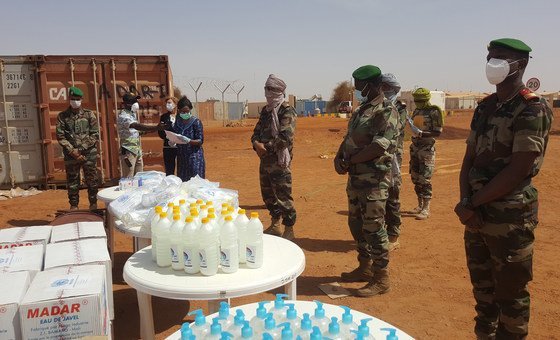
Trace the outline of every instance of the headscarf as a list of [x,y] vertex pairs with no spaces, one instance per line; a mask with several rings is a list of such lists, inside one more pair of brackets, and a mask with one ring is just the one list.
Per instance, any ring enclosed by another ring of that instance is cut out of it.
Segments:
[[425,88],[418,88],[412,93],[414,100],[414,101],[423,102],[428,102],[431,97],[431,95],[430,90],[429,90]]
[[401,87],[399,83],[394,75],[390,73],[387,73],[382,75],[382,83],[390,87],[390,89],[384,92],[385,97],[390,100],[394,103],[397,99],[397,95],[400,91]]
[[[267,102],[266,110],[271,111],[272,120],[271,127],[271,133],[274,138],[278,136],[280,125],[278,117],[278,112],[281,106],[284,101],[285,95],[286,83],[282,80],[271,73],[265,83],[265,95]],[[286,147],[277,151],[277,155],[278,163],[281,167],[286,168],[288,167],[291,161],[291,157],[287,148]],[[266,89],[268,87],[274,88],[272,90]]]
[[183,96],[178,100],[177,107],[178,111],[180,111],[182,109],[187,106],[190,108],[192,108],[192,104],[189,99],[185,96]]

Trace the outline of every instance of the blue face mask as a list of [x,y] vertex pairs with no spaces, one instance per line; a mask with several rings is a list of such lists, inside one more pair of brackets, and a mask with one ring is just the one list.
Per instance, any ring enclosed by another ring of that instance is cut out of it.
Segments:
[[180,113],[179,115],[183,120],[187,120],[191,118],[192,114],[190,112],[188,113]]
[[396,101],[397,97],[397,92],[391,91],[386,91],[385,93],[384,91],[384,96],[392,102],[394,103]]
[[360,91],[361,90],[355,89],[354,94],[354,96],[358,102],[363,103],[364,103],[367,101],[367,97],[364,97],[362,94],[362,92],[366,90],[368,86],[368,84],[367,83],[365,87],[364,85],[364,89]]

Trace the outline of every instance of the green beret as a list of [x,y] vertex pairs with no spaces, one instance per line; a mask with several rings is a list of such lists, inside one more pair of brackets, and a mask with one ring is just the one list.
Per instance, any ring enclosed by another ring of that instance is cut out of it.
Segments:
[[502,47],[518,52],[527,53],[527,54],[533,50],[526,44],[522,41],[517,39],[507,38],[503,38],[501,39],[492,40],[489,44],[488,47],[489,50],[492,47]]
[[76,87],[73,86],[69,88],[69,96],[76,96],[83,97],[83,91]]
[[431,95],[430,90],[429,90],[425,88],[417,88],[412,94],[415,102],[416,101],[428,101],[431,97]]
[[357,69],[352,73],[352,77],[357,80],[364,80],[362,81],[374,80],[382,75],[381,71],[377,66],[369,65],[364,65],[366,66],[362,66]]

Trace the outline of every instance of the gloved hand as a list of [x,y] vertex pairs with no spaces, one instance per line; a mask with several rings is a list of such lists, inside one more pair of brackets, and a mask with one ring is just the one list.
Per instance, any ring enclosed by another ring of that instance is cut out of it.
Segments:
[[191,139],[185,136],[181,135],[179,136],[178,137],[186,143],[184,144],[190,144],[188,143],[192,140]]
[[415,126],[411,118],[412,117],[407,117],[407,121],[411,130],[413,138],[414,137],[421,137],[422,131],[422,130]]

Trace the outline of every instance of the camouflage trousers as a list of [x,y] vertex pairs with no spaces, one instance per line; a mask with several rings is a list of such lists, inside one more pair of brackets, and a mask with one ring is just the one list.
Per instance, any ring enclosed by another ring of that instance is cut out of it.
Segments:
[[357,190],[349,185],[347,189],[349,216],[348,214],[348,222],[350,231],[357,244],[357,249],[359,257],[373,260],[373,268],[378,269],[383,269],[388,266],[389,258],[387,230],[386,231],[384,219],[385,213],[386,199],[380,199],[380,197],[372,197],[371,191]]
[[80,162],[76,160],[65,160],[65,167],[67,180],[68,196],[69,202],[71,206],[78,206],[79,200],[80,170],[83,169],[84,175],[84,180],[88,188],[88,199],[90,204],[96,204],[99,182],[99,176],[97,166],[97,156],[88,156],[85,162]]
[[526,285],[532,280],[532,260],[535,223],[531,222],[519,224],[507,223],[485,223],[481,229],[475,230],[466,229],[464,235],[467,263],[473,288],[474,297],[476,301],[475,334],[482,339],[525,339],[528,333],[528,326],[530,310],[530,295]]
[[[402,183],[402,178],[400,170],[397,175],[393,176],[393,181],[391,185],[388,190],[388,198],[386,204],[385,222],[388,236],[399,236],[400,234],[401,219],[400,206],[400,190]],[[397,152],[395,156],[399,165],[399,169],[401,169],[402,163],[402,152]]]
[[272,218],[278,218],[282,217],[284,226],[293,226],[296,221],[296,213],[292,196],[292,176],[290,168],[282,168],[277,163],[260,162],[259,172],[261,193],[264,202]]
[[425,145],[415,145],[413,142],[410,147],[410,169],[411,179],[415,187],[415,191],[418,197],[423,198],[432,198],[432,187],[431,180],[435,167],[435,158],[436,154],[435,145],[423,144]]

